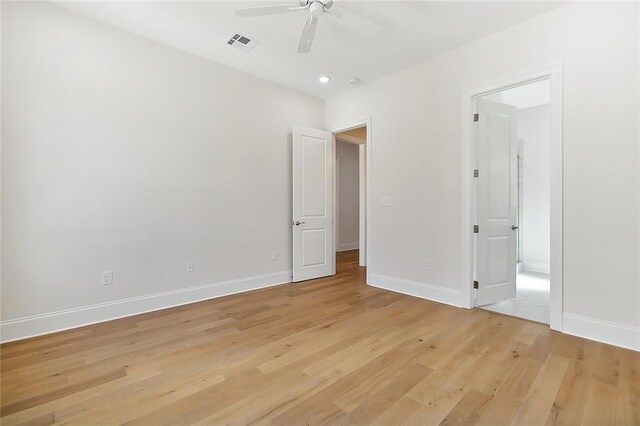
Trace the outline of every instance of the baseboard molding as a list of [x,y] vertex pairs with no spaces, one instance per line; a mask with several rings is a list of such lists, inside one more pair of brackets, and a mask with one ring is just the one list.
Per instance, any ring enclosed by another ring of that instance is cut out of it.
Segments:
[[291,282],[291,270],[254,276],[208,284],[104,303],[33,316],[4,321],[0,323],[0,342],[4,343],[70,329],[116,319],[220,297]]
[[528,262],[523,262],[522,265],[522,270],[528,272],[541,273],[546,274],[550,274],[550,264],[546,263]]
[[637,351],[640,351],[640,328],[591,318],[573,314],[563,313],[563,332],[572,335]]
[[[225,296],[287,283],[291,282],[291,271],[281,271],[276,273],[260,275],[181,289],[49,313],[0,322],[0,342],[5,343],[121,318]],[[565,313],[563,317],[563,332],[580,337],[633,350],[640,351],[640,328],[591,318],[578,315]],[[368,284],[375,287],[458,307],[465,307],[464,298],[462,292],[438,286],[371,273],[368,276]]]
[[[572,335],[640,352],[640,328],[566,313],[563,316],[563,332]],[[376,274],[370,272],[367,283],[371,286],[458,307],[467,307],[462,292],[438,286]]]
[[350,243],[343,243],[339,244],[338,250],[339,252],[344,251],[356,250],[359,249],[359,242],[352,242]]
[[368,275],[368,280],[367,284],[379,288],[421,298],[458,307],[466,307],[464,300],[464,295],[459,291],[447,288],[424,283],[418,282],[392,277],[372,273]]

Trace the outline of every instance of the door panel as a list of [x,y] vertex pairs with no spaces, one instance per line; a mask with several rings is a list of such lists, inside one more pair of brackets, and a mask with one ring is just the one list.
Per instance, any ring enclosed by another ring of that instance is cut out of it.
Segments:
[[477,215],[476,222],[480,228],[476,238],[476,279],[478,283],[478,290],[476,294],[476,305],[484,305],[515,297],[516,293],[517,232],[511,227],[517,224],[517,151],[516,128],[516,111],[514,107],[482,99],[478,99],[479,120],[477,125],[478,161],[479,175],[477,179]]
[[510,142],[510,127],[511,122],[510,117],[501,114],[485,113],[488,138],[485,144],[487,152],[486,167],[488,178],[486,189],[488,198],[488,219],[509,219],[511,206],[510,201],[510,153],[511,149]]
[[314,129],[294,126],[293,139],[293,279],[296,282],[334,274],[333,225],[333,170],[332,151],[333,137],[330,132]]
[[304,268],[321,265],[328,263],[326,246],[327,235],[325,229],[301,229],[302,241],[302,262],[301,266]]
[[303,187],[301,192],[302,200],[302,217],[310,218],[326,216],[326,205],[327,159],[325,158],[326,144],[325,139],[320,139],[301,134],[300,148],[302,152],[301,177]]

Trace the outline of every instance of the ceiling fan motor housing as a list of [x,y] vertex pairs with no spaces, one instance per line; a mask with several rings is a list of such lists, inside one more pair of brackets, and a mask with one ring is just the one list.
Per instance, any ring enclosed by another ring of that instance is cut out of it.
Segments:
[[311,16],[318,18],[319,17],[323,14],[324,8],[324,4],[320,1],[315,1],[311,3],[310,8],[310,12]]

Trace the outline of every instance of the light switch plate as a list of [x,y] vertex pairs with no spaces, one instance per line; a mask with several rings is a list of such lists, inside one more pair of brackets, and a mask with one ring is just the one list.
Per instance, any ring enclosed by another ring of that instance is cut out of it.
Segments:
[[109,285],[113,284],[113,272],[111,271],[102,272],[101,285]]

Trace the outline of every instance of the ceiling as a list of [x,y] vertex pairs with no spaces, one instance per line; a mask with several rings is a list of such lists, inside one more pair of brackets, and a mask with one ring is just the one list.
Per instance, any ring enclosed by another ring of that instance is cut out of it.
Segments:
[[[364,84],[530,18],[559,6],[567,2],[513,1],[471,1],[467,2],[445,1],[360,1],[336,0],[332,9],[341,14],[339,18],[325,15],[321,17],[313,48],[309,54],[296,54],[297,44],[306,16],[304,11],[285,14],[240,19],[233,14],[234,9],[260,5],[289,3],[284,0],[277,2],[257,2],[235,1],[231,2],[157,1],[88,1],[54,2],[61,6],[97,20],[211,60],[321,98],[331,97],[355,87],[348,81],[355,76]],[[245,52],[226,45],[228,37],[237,32],[257,40],[259,44],[250,52]],[[318,80],[319,75],[328,75],[332,80],[327,84],[321,84]]]

